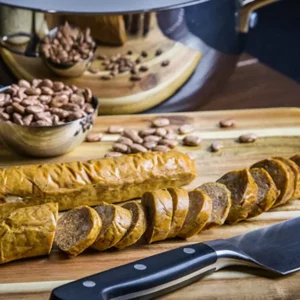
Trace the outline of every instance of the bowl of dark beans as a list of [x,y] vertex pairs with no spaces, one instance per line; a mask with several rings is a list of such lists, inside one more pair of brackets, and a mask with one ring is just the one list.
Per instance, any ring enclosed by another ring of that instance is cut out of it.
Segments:
[[67,22],[63,25],[52,29],[49,33],[41,42],[39,46],[39,55],[47,66],[55,73],[60,76],[69,77],[76,77],[81,75],[90,65],[96,49],[96,44],[91,35],[89,27],[83,31],[76,27],[70,26]]
[[37,157],[48,157],[62,155],[72,150],[83,142],[87,134],[92,128],[94,120],[98,110],[98,100],[94,97],[89,88],[81,89],[73,85],[69,86],[59,81],[52,81],[48,79],[33,79],[31,83],[25,80],[19,80],[18,84],[13,84],[9,87],[5,88],[0,91],[0,140],[8,148],[19,154]]

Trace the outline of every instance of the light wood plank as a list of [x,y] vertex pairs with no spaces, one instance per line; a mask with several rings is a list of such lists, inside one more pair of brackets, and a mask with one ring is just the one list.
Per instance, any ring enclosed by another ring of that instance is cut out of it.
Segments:
[[[190,148],[180,146],[179,150],[195,152],[197,158],[196,162],[198,173],[197,179],[186,188],[191,189],[205,182],[216,180],[226,172],[230,170],[246,167],[259,160],[268,156],[279,155],[288,157],[300,151],[300,110],[296,108],[277,109],[245,110],[204,112],[173,114],[167,114],[174,128],[186,123],[194,124],[196,130],[196,134],[204,138],[201,147]],[[121,251],[113,250],[102,253],[98,253],[90,250],[74,259],[68,259],[54,247],[51,256],[17,261],[0,266],[1,273],[0,280],[0,300],[21,300],[25,299],[38,300],[48,299],[52,289],[66,282],[99,272],[155,254],[188,244],[221,238],[227,238],[295,217],[300,216],[300,201],[295,200],[282,207],[278,207],[260,216],[232,226],[227,225],[204,232],[186,241],[175,239],[149,245],[144,244],[142,240],[138,245]],[[274,279],[263,277],[267,274],[257,270],[244,273],[245,269],[231,268],[219,272],[165,297],[163,299],[200,299],[237,299],[289,299],[296,299],[300,292],[300,273],[282,278]],[[70,154],[60,157],[49,159],[30,159],[17,156],[4,149],[0,149],[0,166],[34,163],[81,160],[101,158],[116,139],[117,135],[105,135],[104,142],[96,143],[84,143]],[[109,125],[116,124],[121,124],[126,127],[139,129],[148,126],[155,115],[124,116],[98,117],[94,128],[94,132],[104,132]],[[256,132],[260,137],[255,144],[239,144],[234,140],[243,132]],[[218,124],[221,118],[234,117],[237,121],[237,126],[232,129],[219,129]],[[210,143],[216,138],[221,139],[225,145],[224,150],[219,153],[212,153],[208,151]]]

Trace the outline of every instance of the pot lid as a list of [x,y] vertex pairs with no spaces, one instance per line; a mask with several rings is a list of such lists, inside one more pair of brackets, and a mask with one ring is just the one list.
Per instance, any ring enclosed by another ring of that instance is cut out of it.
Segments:
[[72,13],[83,13],[87,14],[92,13],[108,14],[153,11],[162,10],[170,8],[173,8],[190,5],[203,2],[212,1],[210,0],[54,0],[48,1],[42,0],[0,0],[0,4],[9,6],[53,13],[57,12]]

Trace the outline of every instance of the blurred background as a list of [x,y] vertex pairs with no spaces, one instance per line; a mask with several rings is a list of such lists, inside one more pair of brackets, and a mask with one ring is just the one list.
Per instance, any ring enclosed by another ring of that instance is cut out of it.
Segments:
[[282,1],[266,7],[262,8],[258,11],[259,20],[256,27],[249,32],[249,36],[245,51],[251,55],[258,58],[260,62],[264,63],[276,70],[290,77],[299,83],[300,81],[300,40],[298,37],[298,33],[300,29],[300,1]]
[[[125,27],[123,34],[112,17],[104,22],[97,20],[92,25],[87,16],[69,15],[61,17],[38,14],[34,24],[35,28],[47,20],[48,30],[67,20],[81,27],[90,26],[98,47],[91,67],[75,78],[60,77],[49,70],[40,58],[17,55],[2,47],[0,63],[0,84],[5,87],[20,78],[30,79],[38,77],[48,77],[89,87],[99,99],[99,114],[113,114],[225,109],[261,107],[299,106],[300,58],[300,44],[299,40],[300,24],[300,1],[294,0],[285,1],[253,0],[240,1],[228,0],[210,0],[188,6],[181,5],[148,14],[122,14],[122,21]],[[136,80],[122,74],[108,80],[100,80],[107,75],[97,60],[103,54],[111,56],[129,52],[139,53],[140,57],[130,56],[140,60],[138,68],[145,63],[147,69],[146,73],[140,72],[141,78]],[[11,8],[1,6],[0,31],[2,36],[22,31],[27,26],[28,31],[32,33],[32,16],[26,15],[27,22]],[[30,43],[17,48],[33,52],[39,43],[33,37]],[[168,67],[158,67],[159,57],[154,56],[157,50],[163,50],[164,60],[160,60],[160,65],[167,60]],[[244,19],[247,29],[238,28]],[[16,49],[16,45],[6,41],[6,45]],[[43,10],[43,2],[38,4]],[[147,53],[147,57],[142,55],[143,51]],[[116,21],[121,14],[115,15]]]

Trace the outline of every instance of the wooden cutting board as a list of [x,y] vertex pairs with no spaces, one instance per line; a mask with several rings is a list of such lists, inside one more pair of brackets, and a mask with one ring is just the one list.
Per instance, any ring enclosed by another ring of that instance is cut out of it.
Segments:
[[[272,109],[200,112],[168,115],[174,127],[187,123],[193,124],[196,128],[195,134],[200,136],[204,139],[201,146],[193,148],[179,147],[181,151],[193,151],[196,155],[196,161],[198,172],[198,178],[187,187],[194,188],[202,183],[216,180],[226,172],[230,170],[247,167],[258,160],[271,156],[279,155],[287,157],[300,152],[300,108],[278,108]],[[0,266],[0,300],[19,300],[23,299],[38,300],[44,300],[49,299],[50,291],[55,287],[73,280],[102,271],[180,246],[186,245],[197,242],[222,238],[227,238],[295,217],[300,216],[300,201],[296,200],[272,210],[259,216],[236,225],[229,225],[203,232],[187,241],[176,239],[149,245],[140,245],[120,251],[113,250],[102,253],[88,252],[74,259],[67,259],[64,255],[54,248],[50,256],[17,261]],[[289,276],[275,279],[269,278],[262,271],[234,268],[222,270],[185,288],[163,297],[163,299],[232,299],[236,300],[245,299],[283,299],[287,300],[299,299],[300,289],[300,272]],[[11,165],[60,161],[86,160],[103,157],[104,153],[111,147],[113,141],[117,139],[117,135],[106,135],[103,142],[97,143],[85,143],[68,155],[50,159],[28,159],[19,157],[4,149],[0,149],[0,167]],[[121,124],[125,127],[140,129],[149,125],[151,120],[158,115],[146,115],[134,116],[121,116],[98,117],[94,128],[94,132],[104,132],[107,127],[112,124]],[[260,137],[255,144],[239,144],[235,140],[240,134],[255,132]],[[219,129],[218,124],[219,120],[233,116],[237,122],[237,127],[230,129]],[[225,149],[218,153],[212,153],[208,151],[210,143],[216,139],[224,141]]]

